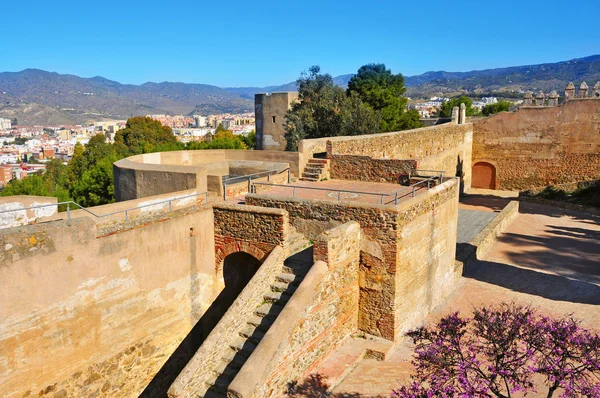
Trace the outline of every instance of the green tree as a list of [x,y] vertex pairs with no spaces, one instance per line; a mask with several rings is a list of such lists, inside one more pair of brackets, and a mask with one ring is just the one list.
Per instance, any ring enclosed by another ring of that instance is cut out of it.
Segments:
[[256,134],[254,130],[249,133],[240,137],[248,149],[255,149],[256,147]]
[[117,158],[113,156],[102,159],[92,167],[85,171],[77,183],[72,187],[71,192],[74,201],[85,207],[95,206],[114,202],[114,186],[113,163]]
[[402,74],[394,74],[382,64],[368,64],[361,67],[358,71],[356,75],[351,78],[348,84],[348,94],[356,93],[361,100],[372,108],[373,110],[381,115],[380,128],[381,131],[395,131],[413,128],[421,127],[418,112],[410,112],[406,110],[408,99],[403,96],[406,91],[404,84],[404,78]]
[[486,116],[497,113],[501,112],[505,112],[508,111],[512,104],[511,102],[507,101],[499,101],[495,103],[487,105],[482,108],[482,114]]
[[176,138],[173,134],[171,128],[167,126],[163,126],[160,122],[148,117],[131,117],[126,124],[126,128],[118,131],[115,136],[115,143],[121,155],[126,156],[138,154],[154,152],[157,145],[172,143],[176,143]]
[[329,74],[320,74],[319,66],[312,66],[307,73],[303,72],[297,83],[300,101],[295,103],[286,115],[285,121],[287,150],[297,150],[297,145],[300,139],[375,133],[379,131],[380,119],[373,109],[367,106],[355,95],[347,95],[343,89],[335,85],[332,78]]
[[460,104],[464,103],[466,107],[466,116],[475,116],[477,113],[477,109],[472,107],[473,101],[468,97],[463,95],[458,97],[453,98],[446,102],[442,104],[439,114],[440,117],[452,117],[452,110],[455,106],[460,108]]

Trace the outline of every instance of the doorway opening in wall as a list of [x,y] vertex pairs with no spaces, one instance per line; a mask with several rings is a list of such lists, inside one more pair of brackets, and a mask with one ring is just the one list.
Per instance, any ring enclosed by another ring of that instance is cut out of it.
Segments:
[[223,268],[223,276],[225,287],[222,292],[224,300],[229,303],[228,308],[241,292],[261,265],[260,261],[245,252],[236,252],[229,255],[224,259]]
[[473,165],[472,176],[472,188],[489,189],[496,189],[496,170],[495,166],[489,163],[485,162],[478,162]]

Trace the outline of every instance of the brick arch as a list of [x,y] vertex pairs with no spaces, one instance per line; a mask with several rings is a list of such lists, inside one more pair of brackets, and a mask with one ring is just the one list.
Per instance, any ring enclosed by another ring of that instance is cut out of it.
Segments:
[[485,161],[479,161],[474,163],[472,168],[471,185],[472,188],[496,189],[497,185],[497,168],[493,163]]
[[233,253],[240,252],[244,252],[250,255],[255,258],[261,262],[264,261],[268,254],[256,246],[247,242],[241,241],[236,241],[225,244],[217,249],[215,255],[215,260],[217,276],[218,275],[222,274],[223,266],[224,261],[227,256]]

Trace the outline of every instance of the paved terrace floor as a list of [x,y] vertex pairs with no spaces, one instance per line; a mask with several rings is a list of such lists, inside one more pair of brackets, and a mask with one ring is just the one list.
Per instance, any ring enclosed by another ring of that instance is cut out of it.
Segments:
[[[376,204],[381,204],[381,194],[388,195],[383,197],[383,204],[394,204],[394,192],[404,190],[399,196],[399,203],[412,197],[411,191],[408,187],[398,184],[368,182],[332,179],[330,180],[316,182],[304,181],[297,181],[287,185],[281,185],[270,187],[265,191],[260,193],[272,195],[286,196],[299,198],[304,199],[315,199],[338,200],[338,192],[340,190],[349,192],[342,192],[339,197],[344,202],[350,202]],[[415,191],[416,196],[422,194],[427,191],[426,186]],[[315,188],[331,190],[332,191],[305,189],[308,188]],[[266,186],[258,186],[261,190]],[[296,187],[295,192],[292,187]]]
[[[559,316],[570,314],[581,320],[584,327],[600,331],[600,219],[576,212],[523,202],[520,205],[520,213],[504,234],[500,236],[485,255],[465,271],[454,293],[424,321],[427,325],[436,322],[441,317],[455,310],[468,315],[473,307],[506,301],[532,305],[544,313]],[[371,359],[364,360],[333,389],[332,397],[389,397],[390,391],[408,380],[411,370],[410,362],[412,350],[411,343],[405,339],[386,361],[381,362]],[[488,211],[499,211],[509,199],[475,197],[466,199],[465,207],[475,206]],[[316,372],[327,373],[327,369],[320,369]]]

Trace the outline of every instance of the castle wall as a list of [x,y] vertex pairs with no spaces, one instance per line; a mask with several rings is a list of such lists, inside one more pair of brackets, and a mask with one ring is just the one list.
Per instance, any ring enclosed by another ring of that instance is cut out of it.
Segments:
[[3,397],[39,396],[57,397],[76,396],[138,396],[190,331],[218,293],[214,266],[213,213],[210,207],[191,208],[127,223],[114,223],[104,229],[97,227],[94,221],[87,217],[1,230],[0,235],[0,382]]
[[[403,131],[369,135],[338,137],[330,137],[306,140],[302,140],[299,147],[305,162],[314,153],[321,152],[324,147],[327,152],[327,156],[335,160],[335,155],[355,155],[368,156],[375,159],[387,159],[416,160],[418,169],[445,171],[447,177],[462,176],[461,186],[465,189],[471,188],[471,164],[473,125],[469,123],[462,124],[449,123],[435,126]],[[351,173],[361,175],[360,164],[351,169]]]
[[474,123],[473,132],[473,166],[478,162],[491,163],[496,169],[496,189],[519,190],[586,180],[597,179],[600,173],[600,99],[573,99],[557,107],[525,107],[515,112],[500,113]]
[[285,130],[285,116],[288,110],[294,102],[298,100],[298,92],[281,92],[283,93],[260,94],[255,94],[255,113],[256,133],[257,149],[262,150],[275,150],[282,151],[286,149]]
[[331,179],[338,179],[364,181],[371,182],[383,182],[400,183],[402,178],[408,175],[417,165],[416,160],[384,159],[375,159],[367,156],[353,155],[331,155],[330,173]]
[[446,297],[460,271],[456,269],[454,260],[456,240],[457,206],[459,189],[457,179],[451,179],[421,195],[403,202],[397,206],[355,204],[324,200],[312,200],[260,194],[250,194],[246,196],[246,203],[258,206],[282,208],[288,211],[291,224],[300,232],[311,238],[328,229],[349,221],[356,221],[361,228],[359,280],[360,290],[358,326],[362,331],[391,340],[396,338],[409,327],[415,326],[415,321]]

